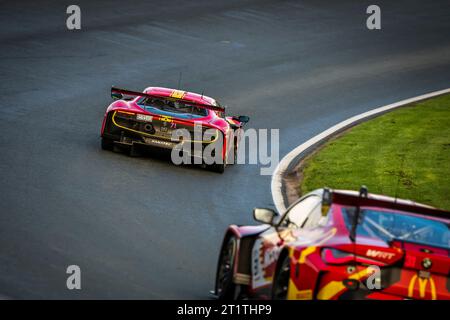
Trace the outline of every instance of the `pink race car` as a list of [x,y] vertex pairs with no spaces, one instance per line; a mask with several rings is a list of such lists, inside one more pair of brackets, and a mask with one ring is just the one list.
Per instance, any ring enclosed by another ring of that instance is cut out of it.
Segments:
[[112,87],[111,96],[115,101],[109,105],[105,113],[101,130],[102,148],[109,150],[117,149],[127,150],[132,154],[136,154],[139,147],[153,147],[167,149],[181,158],[183,163],[190,163],[193,159],[195,164],[200,164],[207,167],[216,172],[223,173],[227,164],[236,163],[238,145],[243,133],[243,127],[250,119],[246,116],[233,117],[225,115],[225,107],[221,106],[215,99],[199,94],[173,89],[158,87],[148,87],[141,93]]

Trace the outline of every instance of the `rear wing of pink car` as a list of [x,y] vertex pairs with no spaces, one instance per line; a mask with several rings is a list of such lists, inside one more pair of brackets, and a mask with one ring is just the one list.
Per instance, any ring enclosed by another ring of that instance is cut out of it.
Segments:
[[139,92],[123,89],[117,88],[113,86],[111,89],[111,96],[115,98],[121,98],[117,94],[123,95],[141,97],[145,97],[153,99],[161,99],[166,100],[177,101],[181,102],[201,108],[207,109],[220,112],[224,112],[225,108],[222,106],[214,106],[209,104],[205,104],[181,98],[171,97],[159,95],[150,94]]

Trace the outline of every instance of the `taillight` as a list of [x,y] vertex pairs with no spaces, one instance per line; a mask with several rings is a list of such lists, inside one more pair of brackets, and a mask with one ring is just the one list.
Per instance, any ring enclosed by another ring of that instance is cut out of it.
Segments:
[[384,266],[388,264],[384,262],[372,259],[345,251],[338,250],[333,248],[324,248],[322,251],[322,258],[325,263],[334,265],[338,265],[354,263],[365,265],[371,265]]
[[336,249],[326,248],[322,251],[322,259],[328,264],[347,264],[353,261],[354,259],[354,255],[348,252],[341,251]]

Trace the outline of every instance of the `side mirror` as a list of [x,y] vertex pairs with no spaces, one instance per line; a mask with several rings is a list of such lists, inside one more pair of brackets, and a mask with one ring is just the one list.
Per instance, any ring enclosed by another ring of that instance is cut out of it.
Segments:
[[111,96],[113,100],[119,100],[123,99],[123,95],[120,93],[111,93]]
[[255,220],[259,222],[261,222],[265,224],[272,224],[275,216],[276,216],[276,212],[270,209],[262,208],[256,208],[254,209],[253,210],[253,215]]
[[248,116],[241,116],[243,115],[240,116],[237,118],[239,122],[244,123],[248,123],[250,119],[249,118]]

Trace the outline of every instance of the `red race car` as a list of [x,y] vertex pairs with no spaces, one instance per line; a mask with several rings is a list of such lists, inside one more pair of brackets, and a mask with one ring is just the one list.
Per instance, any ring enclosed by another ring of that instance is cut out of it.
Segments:
[[243,127],[249,120],[248,116],[230,117],[225,115],[225,107],[221,106],[215,99],[195,93],[159,87],[148,87],[142,92],[138,92],[112,87],[111,96],[115,101],[109,105],[105,113],[101,130],[102,148],[109,150],[127,150],[132,154],[137,154],[140,147],[153,147],[171,150],[172,155],[177,155],[181,163],[190,163],[201,164],[215,171],[222,173],[227,164],[236,163],[238,145],[243,133]]
[[257,226],[241,226],[231,225],[226,232],[219,257],[214,294],[221,299],[251,298],[264,299],[293,299],[298,300],[321,299],[450,299],[449,286],[450,212],[403,200],[370,194],[362,187],[360,192],[319,189],[306,195],[290,206],[284,215],[280,216],[270,209],[254,209],[254,218],[264,224]]

